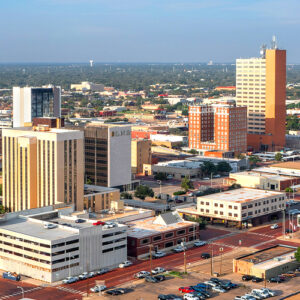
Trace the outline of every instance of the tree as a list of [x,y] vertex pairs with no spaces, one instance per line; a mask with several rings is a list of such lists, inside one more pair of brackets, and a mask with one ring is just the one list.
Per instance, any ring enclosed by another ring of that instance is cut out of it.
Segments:
[[298,262],[300,262],[300,247],[298,247],[296,252],[295,253],[295,257]]
[[282,161],[283,155],[279,152],[278,151],[275,155],[275,160],[278,161]]
[[2,184],[0,184],[0,196],[2,196]]
[[254,155],[250,155],[252,156],[249,156],[249,161],[252,166],[254,166],[259,162],[262,160],[258,157]]
[[236,154],[236,158],[240,159],[244,159],[245,157],[246,156],[240,153],[237,155]]
[[210,175],[216,173],[217,169],[215,165],[215,164],[211,163],[213,162],[208,161],[204,161],[203,165],[201,166],[201,170],[204,175]]
[[220,161],[219,163],[218,161],[217,167],[217,171],[221,173],[229,173],[232,169],[229,163],[225,161]]
[[192,149],[188,151],[189,153],[194,154],[198,154],[198,151],[194,149]]
[[194,187],[192,181],[186,177],[182,180],[181,185],[181,186],[185,191],[186,193],[189,189],[193,189]]
[[122,192],[120,196],[121,196],[121,199],[132,199],[132,194],[131,194],[127,192]]
[[285,192],[288,193],[292,193],[293,191],[294,190],[290,187],[286,187],[288,188],[285,188]]
[[154,196],[154,191],[150,188],[147,186],[143,185],[139,185],[136,189],[134,194],[135,196],[136,197],[141,199],[144,200],[147,196],[152,197]]
[[9,210],[7,209],[2,205],[0,205],[0,214],[3,214],[7,212]]
[[156,174],[155,173],[154,178],[155,180],[159,180],[164,181],[162,180],[167,180],[167,177],[165,173],[160,172]]

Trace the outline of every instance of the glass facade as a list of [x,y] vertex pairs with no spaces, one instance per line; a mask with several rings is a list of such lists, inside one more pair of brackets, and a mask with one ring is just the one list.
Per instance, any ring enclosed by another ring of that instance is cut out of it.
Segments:
[[54,115],[54,96],[53,89],[51,88],[33,88],[32,91],[32,104],[31,108],[32,112],[32,118],[39,117],[53,117]]

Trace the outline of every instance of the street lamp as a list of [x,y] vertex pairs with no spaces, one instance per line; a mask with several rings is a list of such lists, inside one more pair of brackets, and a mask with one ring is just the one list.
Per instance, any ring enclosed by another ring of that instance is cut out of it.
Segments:
[[152,273],[152,249],[153,245],[151,243],[149,246],[150,261],[150,276]]
[[223,247],[221,247],[219,248],[220,254],[220,277],[222,274],[222,259]]
[[160,186],[160,197],[162,193],[161,189],[161,185],[162,181],[161,180],[157,180],[157,181]]
[[184,255],[184,273],[187,274],[187,270],[186,259],[186,253],[185,242],[183,242],[185,241],[181,242],[181,246],[183,247]]
[[20,287],[22,286],[17,286],[17,288],[21,289],[22,293],[22,298],[26,298],[24,296],[24,288]]

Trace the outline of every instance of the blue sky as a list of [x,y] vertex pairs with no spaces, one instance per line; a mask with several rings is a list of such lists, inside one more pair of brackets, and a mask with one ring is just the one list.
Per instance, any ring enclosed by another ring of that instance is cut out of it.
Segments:
[[258,56],[260,45],[264,43],[270,44],[271,36],[276,33],[279,46],[288,50],[288,63],[300,63],[300,0],[294,0],[0,0],[0,62],[85,62],[92,58],[97,62],[205,62],[211,60],[218,62],[232,62],[239,57]]

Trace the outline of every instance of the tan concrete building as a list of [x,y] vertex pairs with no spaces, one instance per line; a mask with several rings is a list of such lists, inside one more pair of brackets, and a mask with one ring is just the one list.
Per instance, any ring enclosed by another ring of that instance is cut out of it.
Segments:
[[123,210],[124,206],[123,201],[120,200],[120,190],[112,188],[90,185],[84,185],[84,201],[83,208],[90,211],[95,212],[100,212],[103,210],[109,210],[116,211]]
[[278,245],[257,251],[251,254],[244,255],[233,260],[233,272],[238,273],[244,275],[251,275],[256,277],[270,279],[268,278],[274,277],[292,270],[295,270],[300,264],[300,263],[296,261],[294,254],[297,248],[295,247],[284,245]]
[[9,129],[4,129],[2,133],[3,153],[3,205],[12,212],[61,203],[69,204],[74,203],[77,210],[83,210],[83,189],[84,167],[83,144],[83,133],[79,131],[70,130],[58,128],[51,128],[45,125],[34,127],[29,127]]
[[150,164],[151,166],[152,159],[151,146],[151,142],[150,140],[140,139],[133,139],[131,142],[131,169],[133,174],[140,174],[144,172],[144,164],[148,165]]

